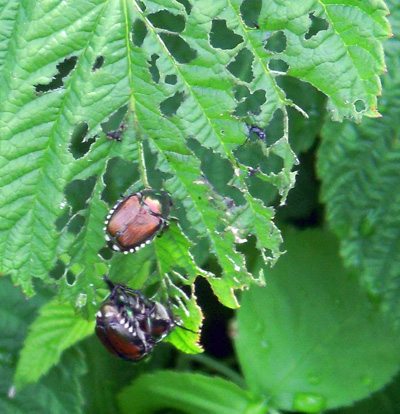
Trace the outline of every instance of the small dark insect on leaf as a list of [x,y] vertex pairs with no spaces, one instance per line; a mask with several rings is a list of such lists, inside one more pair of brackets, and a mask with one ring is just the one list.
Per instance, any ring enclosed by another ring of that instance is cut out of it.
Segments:
[[118,128],[117,130],[107,132],[106,136],[108,137],[106,138],[114,139],[119,142],[121,142],[122,141],[121,136],[124,131],[126,127],[126,125],[122,123]]
[[249,138],[251,134],[252,133],[256,134],[262,141],[265,141],[266,137],[265,133],[263,129],[255,125],[252,125],[246,124],[248,131]]
[[257,168],[248,168],[248,176],[249,178],[256,174],[260,172],[260,168],[259,167]]

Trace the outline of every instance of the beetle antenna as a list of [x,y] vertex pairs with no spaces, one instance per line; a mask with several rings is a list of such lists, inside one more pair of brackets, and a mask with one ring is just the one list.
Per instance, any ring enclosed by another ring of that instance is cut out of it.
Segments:
[[114,291],[113,290],[115,286],[115,284],[109,279],[108,279],[106,275],[103,275],[103,279],[108,286],[110,290],[110,291]]
[[184,330],[198,335],[199,333],[200,335],[200,331],[194,331],[179,324],[175,321],[174,320],[174,325]]

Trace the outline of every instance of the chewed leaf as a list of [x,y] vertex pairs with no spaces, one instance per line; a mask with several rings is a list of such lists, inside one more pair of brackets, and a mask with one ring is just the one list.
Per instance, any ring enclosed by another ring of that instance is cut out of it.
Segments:
[[[287,74],[309,82],[329,97],[328,105],[334,120],[341,120],[346,116],[360,121],[362,116],[377,117],[377,97],[381,90],[379,75],[385,71],[384,54],[380,41],[388,37],[390,33],[389,23],[387,19],[388,9],[383,1],[377,1],[373,3],[354,0],[343,2],[301,2],[292,0],[281,3],[274,1],[262,3],[258,24],[262,30],[282,30],[285,36],[285,49],[277,55],[289,65]],[[274,53],[265,58],[267,62],[277,57]],[[365,105],[361,110],[356,104],[360,99]]]
[[[380,92],[378,76],[383,69],[379,41],[390,34],[385,19],[386,10],[379,1],[374,5],[360,7],[351,24],[352,39],[345,38],[346,27],[339,27],[340,15],[352,6],[326,7],[327,17],[319,5],[290,1],[285,7],[287,20],[279,20],[281,6],[272,2],[228,0],[122,2],[118,0],[94,0],[90,2],[53,0],[50,5],[42,1],[24,2],[10,1],[10,7],[0,17],[0,181],[3,187],[0,202],[0,273],[9,273],[28,295],[34,295],[34,278],[59,286],[61,299],[70,301],[91,319],[104,296],[103,274],[109,274],[114,281],[128,282],[138,288],[168,280],[173,294],[182,300],[176,311],[188,324],[191,317],[200,327],[201,317],[192,295],[185,314],[185,301],[174,288],[192,287],[195,278],[200,275],[207,278],[221,302],[230,307],[239,306],[234,292],[254,283],[263,284],[263,277],[251,275],[238,245],[253,237],[267,264],[275,263],[280,254],[281,234],[273,222],[274,211],[271,206],[278,199],[283,203],[294,182],[293,166],[297,160],[289,145],[288,106],[305,113],[286,96],[278,81],[285,71],[313,84],[328,95],[338,116],[356,116],[351,109],[355,100],[366,102],[365,114],[370,115],[375,108],[375,95]],[[129,257],[106,248],[103,227],[107,212],[122,194],[139,191],[145,188],[163,189],[170,194],[173,204],[171,215],[178,219],[179,225],[173,223],[160,238]],[[316,50],[321,60],[330,61],[332,55],[327,43],[334,28],[332,40],[336,55],[354,40],[370,41],[377,51],[376,56],[348,47],[345,61],[334,67],[339,89],[331,89],[331,73],[321,71],[319,61],[313,73],[307,65],[317,61],[309,56]],[[339,80],[349,59],[351,79]],[[365,26],[372,31],[368,38],[360,39]],[[280,124],[273,134],[268,127],[272,122]],[[361,74],[366,55],[371,65]],[[215,264],[213,274],[206,265],[211,261]]]

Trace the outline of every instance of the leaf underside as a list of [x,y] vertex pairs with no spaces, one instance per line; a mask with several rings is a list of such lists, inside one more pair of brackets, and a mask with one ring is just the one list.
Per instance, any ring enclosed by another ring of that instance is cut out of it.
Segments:
[[[322,190],[322,199],[327,205],[327,216],[329,224],[341,241],[341,252],[347,266],[356,270],[375,304],[384,309],[399,323],[400,317],[399,295],[400,255],[400,152],[398,127],[400,94],[399,62],[398,57],[400,46],[398,39],[389,39],[386,50],[388,73],[383,76],[383,96],[379,103],[383,117],[379,120],[364,120],[361,125],[356,126],[346,122],[338,126],[328,123],[323,130],[324,140],[319,151],[318,172],[323,181]],[[392,5],[391,10],[395,32],[398,28],[400,9],[399,5]]]
[[[2,0],[0,4],[0,178],[2,185],[0,200],[0,273],[10,273],[15,284],[19,284],[27,295],[34,294],[33,279],[38,278],[61,287],[61,299],[73,301],[91,317],[104,296],[102,274],[109,273],[117,281],[141,285],[149,280],[165,280],[176,300],[177,311],[185,323],[193,316],[194,331],[201,324],[201,313],[192,294],[190,299],[178,286],[192,286],[197,275],[206,276],[223,305],[237,307],[234,291],[255,282],[263,283],[262,275],[251,275],[237,246],[252,234],[266,262],[274,263],[280,254],[281,235],[273,222],[274,212],[270,204],[280,195],[282,203],[295,179],[291,171],[296,159],[288,144],[287,106],[296,106],[286,96],[278,81],[284,72],[274,67],[276,62],[287,62],[288,74],[310,83],[328,95],[333,118],[372,116],[376,113],[376,95],[380,92],[379,75],[384,68],[381,40],[389,36],[385,4],[362,5],[356,0],[326,5],[320,2],[270,2],[223,0],[187,2],[170,0],[148,1],[104,0],[38,1]],[[174,203],[172,214],[178,219],[162,237],[133,256],[105,253],[103,222],[108,210],[123,192],[139,190],[147,186],[169,191]],[[275,116],[282,124],[280,135],[270,142],[255,135],[250,139],[247,124],[264,130]],[[215,260],[219,270],[214,274],[201,268],[205,261],[204,249],[207,259]],[[328,23],[326,28],[314,31],[314,21],[317,17]],[[275,50],[268,40],[276,33],[283,34]],[[354,16],[348,19],[350,27],[343,27],[343,15]],[[364,102],[362,111],[356,111],[355,101]],[[122,142],[109,138],[122,132]],[[365,72],[361,68],[367,58],[369,65]],[[182,348],[195,350],[193,346],[181,344]]]

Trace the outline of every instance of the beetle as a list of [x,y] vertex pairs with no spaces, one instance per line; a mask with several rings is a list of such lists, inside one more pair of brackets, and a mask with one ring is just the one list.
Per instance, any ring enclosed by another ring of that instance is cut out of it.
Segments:
[[105,302],[97,314],[96,323],[96,334],[109,352],[122,358],[128,361],[138,361],[150,353],[153,348],[154,344],[139,327],[137,320],[133,319],[128,320],[123,316],[119,307],[112,302]]
[[122,284],[115,284],[105,277],[103,278],[109,287],[111,292],[109,297],[102,305],[96,316],[96,333],[103,344],[111,353],[120,357],[128,361],[139,361],[151,352],[156,344],[171,332],[177,324],[171,310],[160,303],[152,301],[146,298],[141,291],[129,288]]
[[151,352],[155,343],[152,338],[147,332],[148,330],[146,321],[149,304],[140,291],[136,291],[121,284],[113,284],[108,278],[104,277],[111,293],[96,315],[96,333],[103,344],[111,353],[120,357],[128,361],[139,361]]
[[156,191],[148,189],[130,195],[117,202],[115,206],[111,209],[106,219],[106,226],[104,229],[106,233],[106,240],[110,248],[118,252],[133,253],[152,241],[156,235],[168,225],[167,221],[172,203],[168,194],[164,191]]

